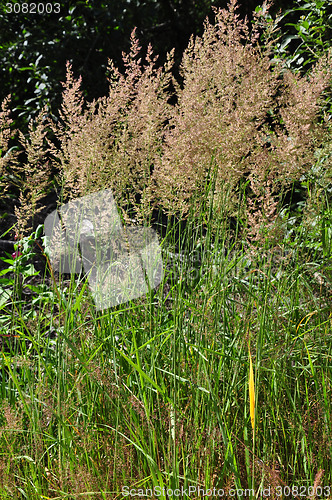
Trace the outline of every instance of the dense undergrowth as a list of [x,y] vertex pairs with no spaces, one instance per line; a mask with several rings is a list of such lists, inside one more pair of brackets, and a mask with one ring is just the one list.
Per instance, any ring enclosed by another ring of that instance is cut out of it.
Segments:
[[[7,102],[1,116],[1,146],[0,178],[4,187],[14,180],[21,185],[21,205],[16,207],[18,240],[16,254],[7,257],[0,279],[1,386],[0,498],[120,498],[129,491],[142,495],[150,487],[150,498],[176,498],[178,488],[193,499],[214,488],[234,497],[261,495],[263,490],[272,498],[291,495],[331,498],[332,461],[331,408],[332,333],[331,324],[331,133],[326,106],[320,106],[330,91],[331,71],[328,57],[319,61],[310,74],[301,77],[270,63],[271,48],[265,36],[265,47],[259,46],[259,32],[237,18],[234,1],[228,11],[217,11],[215,25],[206,24],[202,39],[192,40],[183,58],[181,85],[172,78],[172,55],[166,68],[159,69],[150,49],[142,65],[137,41],[133,34],[131,53],[124,58],[127,70],[123,76],[110,64],[110,95],[93,103],[86,103],[69,66],[60,121],[52,122],[43,112],[26,137],[18,133],[20,146],[15,145]],[[56,190],[61,203],[110,187],[125,223],[157,226],[165,213],[170,217],[160,233],[164,272],[162,284],[136,300],[97,312],[85,274],[59,275],[50,266],[42,226],[31,228],[42,198],[50,187]],[[44,273],[33,268],[37,248],[45,260]],[[250,355],[253,361],[255,405],[253,414],[253,385],[249,393]]]

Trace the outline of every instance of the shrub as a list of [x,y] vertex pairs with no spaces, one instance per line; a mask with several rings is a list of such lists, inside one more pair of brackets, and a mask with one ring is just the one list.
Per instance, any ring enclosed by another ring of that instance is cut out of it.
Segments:
[[[282,13],[277,19],[278,24],[282,26],[279,39],[275,41],[274,48],[274,57],[288,68],[303,73],[307,71],[328,51],[331,46],[332,24],[332,12],[330,0],[313,0],[311,1],[297,0],[296,5]],[[274,23],[270,14],[264,12],[263,16],[269,16],[270,22]],[[261,7],[257,7],[256,10],[261,12]]]

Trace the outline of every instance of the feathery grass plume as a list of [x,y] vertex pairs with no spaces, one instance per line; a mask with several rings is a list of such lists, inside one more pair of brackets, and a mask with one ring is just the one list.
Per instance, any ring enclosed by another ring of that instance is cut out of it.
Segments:
[[319,470],[316,475],[314,480],[313,491],[313,499],[316,499],[318,495],[319,497],[317,490],[320,485],[321,481],[325,471],[323,470],[325,469],[319,469]]
[[82,133],[85,123],[83,113],[84,98],[80,89],[81,81],[81,77],[75,80],[72,72],[70,63],[67,62],[66,82],[62,84],[64,88],[63,93],[63,101],[59,113],[61,121],[57,122],[57,124],[51,123],[51,127],[60,146],[51,144],[50,149],[55,167],[60,168],[61,183],[63,187],[62,193],[62,197],[65,201],[68,197],[73,198],[79,197],[83,190],[81,186],[82,182],[81,177],[84,173],[83,163],[85,159],[82,148],[82,144],[79,150],[77,142],[83,142]]
[[[223,215],[235,215],[242,192],[238,187],[249,179],[249,194],[254,199],[262,200],[268,195],[270,203],[265,200],[265,209],[260,218],[266,221],[280,196],[280,186],[288,186],[310,167],[314,159],[314,151],[326,138],[326,130],[318,123],[319,97],[330,82],[332,72],[327,60],[319,62],[308,79],[285,72],[278,66],[272,66],[270,59],[270,46],[259,46],[257,26],[250,31],[248,21],[239,19],[236,0],[231,0],[228,9],[215,9],[215,24],[206,20],[203,37],[192,38],[183,56],[181,70],[183,85],[177,89],[178,105],[174,106],[169,128],[166,132],[162,155],[158,160],[153,176],[155,180],[155,194],[170,213],[187,213],[194,194],[200,193],[212,160],[217,170],[215,193],[216,206],[228,204],[227,209],[222,211]],[[233,194],[224,199],[224,195],[230,188]],[[215,224],[220,224],[216,217]]]
[[8,187],[2,178],[6,172],[6,168],[16,164],[17,160],[18,152],[14,148],[9,148],[9,144],[10,140],[16,133],[16,131],[11,129],[13,121],[10,117],[10,111],[8,107],[9,105],[11,96],[9,94],[3,101],[1,105],[0,120],[0,187],[4,189],[3,193]]
[[279,160],[275,168],[279,169],[279,181],[285,182],[297,179],[310,169],[315,160],[314,152],[325,143],[331,140],[330,133],[326,125],[319,117],[320,106],[324,92],[331,84],[332,75],[331,66],[332,51],[315,65],[308,77],[295,74],[290,71],[284,72],[280,95],[277,100],[279,112],[279,118],[272,140],[272,144],[277,153]]
[[257,181],[253,181],[252,185],[252,190],[255,196],[251,198],[248,198],[247,203],[248,210],[247,215],[247,221],[246,238],[247,242],[251,248],[251,252],[261,251],[261,247],[254,246],[258,242],[262,242],[267,239],[271,242],[275,239],[273,235],[278,234],[278,227],[276,223],[278,215],[277,211],[279,203],[276,197],[272,194],[273,188],[268,180],[264,185],[264,192],[262,192],[261,187],[257,185]]
[[249,393],[250,411],[250,415],[252,428],[254,434],[255,426],[255,395],[254,376],[252,360],[249,342],[248,344],[248,348],[250,365],[249,372]]
[[21,190],[19,198],[20,206],[15,208],[15,214],[17,218],[18,233],[21,237],[32,228],[34,216],[44,208],[37,203],[45,196],[50,180],[50,169],[47,157],[49,149],[46,142],[47,128],[47,123],[45,118],[46,108],[37,117],[35,121],[30,121],[28,129],[29,133],[27,138],[19,131],[19,139],[25,155],[25,161],[18,164],[13,167],[14,171],[18,174],[20,178]]
[[101,98],[91,103],[85,103],[80,88],[80,80],[74,80],[70,65],[67,65],[67,80],[64,85],[63,102],[61,112],[61,123],[53,125],[53,130],[60,143],[60,149],[53,145],[52,151],[55,163],[60,170],[65,194],[70,194],[70,199],[110,187],[120,208],[132,206],[137,219],[145,218],[149,213],[152,199],[151,174],[156,156],[160,155],[164,125],[169,116],[168,90],[171,79],[171,70],[173,63],[173,53],[169,54],[167,62],[163,68],[156,68],[157,57],[153,55],[150,45],[145,56],[145,65],[141,62],[139,45],[134,30],[131,37],[131,48],[129,54],[123,56],[125,75],[121,74],[110,60],[109,67],[109,93],[107,97]]
[[[119,178],[124,189],[128,194],[127,199],[134,209],[136,218],[142,221],[150,212],[150,204],[155,202],[151,175],[155,166],[156,160],[161,154],[165,131],[165,124],[169,121],[172,109],[168,102],[170,95],[169,87],[172,80],[171,71],[173,64],[173,51],[167,56],[167,60],[163,68],[156,66],[158,56],[154,56],[151,45],[149,45],[145,57],[145,66],[141,65],[141,59],[137,59],[141,50],[138,44],[134,31],[131,36],[131,49],[129,55],[122,55],[126,69],[125,76],[115,72],[113,66],[109,67],[113,80],[110,80],[110,89],[109,100],[122,103],[119,113],[121,125],[117,137],[116,146],[112,151],[112,170],[117,169]],[[135,195],[140,197],[140,204],[136,203]],[[121,200],[121,206],[126,203],[126,199]]]
[[[277,83],[269,69],[269,62],[267,56],[261,57],[249,39],[249,29],[246,21],[241,21],[236,13],[236,2],[231,2],[228,10],[215,10],[216,18],[215,26],[205,21],[205,29],[202,38],[191,39],[183,57],[181,68],[183,79],[183,88],[178,91],[178,105],[174,110],[171,129],[167,135],[163,156],[160,161],[156,176],[164,204],[169,206],[170,210],[181,208],[188,203],[194,191],[199,191],[213,158],[218,170],[216,193],[221,194],[225,183],[234,188],[239,180],[249,169],[249,158],[253,156],[258,148],[257,141],[257,129],[263,125],[267,111],[271,106]],[[234,204],[229,200],[230,205]]]

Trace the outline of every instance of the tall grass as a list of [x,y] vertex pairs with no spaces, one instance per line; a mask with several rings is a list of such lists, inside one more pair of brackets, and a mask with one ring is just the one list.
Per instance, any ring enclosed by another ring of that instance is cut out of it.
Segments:
[[[191,489],[191,498],[199,498],[198,489],[253,489],[256,493],[270,487],[270,498],[277,498],[281,486],[313,486],[317,472],[324,470],[322,485],[326,485],[331,477],[331,335],[330,310],[324,285],[314,280],[318,261],[293,248],[289,254],[273,254],[266,241],[265,253],[253,255],[241,245],[225,246],[227,231],[211,236],[208,223],[203,236],[202,221],[209,222],[209,210],[199,220],[189,220],[185,230],[180,226],[176,236],[187,258],[177,265],[167,262],[175,243],[174,226],[168,228],[162,243],[165,271],[163,283],[143,297],[103,312],[97,312],[83,277],[55,283],[61,291],[61,300],[49,284],[47,297],[33,292],[28,302],[15,300],[1,309],[1,331],[14,337],[4,337],[1,366],[2,419],[0,445],[1,453],[1,498],[119,498],[129,489]],[[255,440],[250,419],[248,338],[256,377]],[[175,494],[165,494],[157,498],[176,498]]]

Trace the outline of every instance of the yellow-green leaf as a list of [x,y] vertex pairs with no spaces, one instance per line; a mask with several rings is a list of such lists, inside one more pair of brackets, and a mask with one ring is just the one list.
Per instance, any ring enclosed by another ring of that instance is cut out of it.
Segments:
[[249,375],[249,391],[250,411],[250,415],[252,427],[252,428],[254,432],[255,412],[255,395],[254,376],[253,367],[251,353],[248,345],[249,353],[250,366]]

